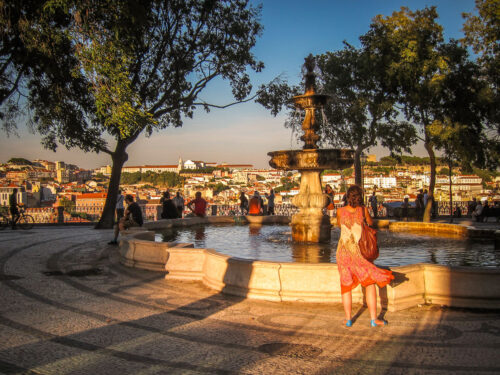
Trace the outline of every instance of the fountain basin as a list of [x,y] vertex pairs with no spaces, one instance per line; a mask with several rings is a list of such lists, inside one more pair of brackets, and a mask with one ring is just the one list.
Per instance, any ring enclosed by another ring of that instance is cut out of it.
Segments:
[[269,152],[268,154],[271,158],[269,164],[274,168],[285,170],[297,170],[301,171],[306,170],[343,169],[350,167],[353,163],[354,151],[346,149],[305,149],[301,150],[285,150]]
[[[153,242],[154,232],[138,228],[124,236],[120,244],[120,257],[123,264],[134,267],[167,272],[165,279],[198,280],[215,291],[251,298],[275,301],[293,301],[341,303],[339,278],[337,265],[330,263],[295,263],[247,260],[221,254],[214,249],[194,248],[187,244]],[[500,270],[480,268],[454,267],[423,263],[391,268],[397,278],[390,285],[380,290],[379,304],[391,312],[426,303],[469,308],[500,308]],[[186,226],[198,224],[234,223],[234,217],[209,217],[188,219],[162,220],[145,224],[146,229],[156,229],[177,226]],[[484,231],[476,232],[473,228],[444,224],[430,224],[433,231],[444,229],[466,233],[472,237],[476,235],[485,235]],[[259,223],[274,222],[288,222],[290,218],[273,216],[275,217],[243,217],[245,221],[249,219]],[[363,303],[362,289],[358,286],[353,292],[353,302]],[[415,224],[422,231],[424,223],[403,223],[402,229],[408,228]],[[379,224],[391,225],[389,221],[384,221]],[[496,231],[493,235],[499,237],[500,231]]]

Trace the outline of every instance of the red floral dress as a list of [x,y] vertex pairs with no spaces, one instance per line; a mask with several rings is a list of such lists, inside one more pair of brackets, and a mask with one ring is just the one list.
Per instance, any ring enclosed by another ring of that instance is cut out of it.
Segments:
[[363,214],[364,207],[357,207],[354,212],[349,211],[348,207],[341,207],[338,216],[340,221],[341,233],[337,249],[336,258],[340,275],[341,291],[343,293],[349,292],[359,284],[365,287],[375,283],[380,287],[386,286],[394,277],[391,271],[376,267],[373,263],[366,260],[361,254],[358,243],[361,236],[362,224],[364,219]]

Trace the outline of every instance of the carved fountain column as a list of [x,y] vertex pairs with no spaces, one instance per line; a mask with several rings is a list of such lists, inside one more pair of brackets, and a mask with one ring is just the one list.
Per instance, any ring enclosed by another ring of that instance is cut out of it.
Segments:
[[352,165],[354,150],[338,149],[319,149],[317,143],[320,138],[317,132],[319,125],[317,118],[317,113],[326,103],[328,96],[316,94],[314,69],[315,65],[314,58],[310,55],[306,60],[304,66],[306,71],[305,76],[305,94],[293,98],[296,107],[305,110],[305,115],[302,127],[304,134],[301,138],[304,142],[303,150],[289,150],[269,152],[267,155],[271,156],[270,164],[273,168],[288,170],[298,170],[301,174],[300,190],[298,195],[294,197],[292,203],[299,208],[299,213],[293,215],[291,223],[293,240],[299,242],[325,242],[330,240],[331,231],[330,218],[322,213],[328,199],[322,190],[320,175],[324,169],[343,169]]

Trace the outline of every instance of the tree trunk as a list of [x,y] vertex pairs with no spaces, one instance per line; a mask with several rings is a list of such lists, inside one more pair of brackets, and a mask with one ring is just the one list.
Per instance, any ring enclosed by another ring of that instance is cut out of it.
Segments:
[[449,195],[450,213],[450,223],[453,223],[453,206],[452,187],[452,163],[451,156],[449,156],[449,160],[448,164],[449,170],[449,191],[450,197]]
[[363,186],[362,166],[361,165],[361,155],[363,150],[359,147],[355,149],[354,160],[354,166],[355,180],[355,184],[361,187]]
[[[424,146],[427,151],[430,158],[430,164],[431,172],[429,184],[428,195],[432,195],[434,198],[434,192],[436,172],[436,162],[435,155],[432,144],[428,136],[426,131],[425,135],[425,139]],[[430,222],[431,220],[432,200],[428,198],[423,217],[423,222]]]
[[114,224],[116,202],[119,188],[122,168],[124,164],[128,159],[128,156],[125,150],[128,144],[122,141],[118,141],[115,150],[112,155],[112,166],[111,177],[108,188],[107,196],[100,220],[96,225],[94,229],[112,229]]

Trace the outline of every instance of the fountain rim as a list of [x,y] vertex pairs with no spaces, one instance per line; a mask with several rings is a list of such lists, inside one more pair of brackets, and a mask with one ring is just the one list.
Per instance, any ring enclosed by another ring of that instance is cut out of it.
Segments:
[[[280,302],[341,303],[341,294],[337,264],[333,263],[313,263],[262,261],[239,258],[222,254],[213,249],[194,248],[193,244],[179,244],[154,241],[154,229],[201,224],[234,223],[234,217],[216,217],[161,220],[153,222],[146,222],[142,228],[136,228],[124,234],[120,242],[119,253],[120,262],[126,266],[165,273],[165,279],[198,281],[216,291],[251,299],[257,299]],[[438,265],[427,263],[416,263],[390,268],[397,274],[403,274],[404,278],[387,286],[387,298],[383,301],[379,298],[379,303],[390,311],[397,311],[427,303],[469,308],[500,309],[500,289],[488,287],[500,283],[500,269]],[[433,224],[432,232],[438,227],[475,233],[478,238],[483,236],[483,230],[456,224]],[[278,220],[278,217],[247,217],[249,223],[256,224]],[[363,303],[363,294],[359,285],[353,292],[354,303]],[[500,239],[500,229],[493,232],[496,239]],[[385,220],[377,223],[389,225],[393,221]],[[281,216],[279,220],[289,220],[289,216]],[[451,281],[460,288],[450,288]],[[415,223],[421,226],[425,223]]]

